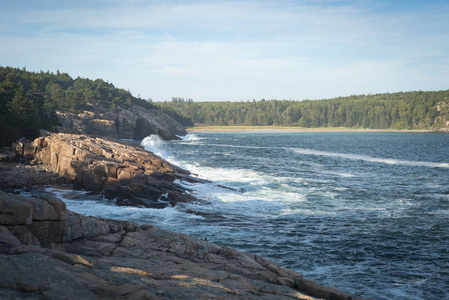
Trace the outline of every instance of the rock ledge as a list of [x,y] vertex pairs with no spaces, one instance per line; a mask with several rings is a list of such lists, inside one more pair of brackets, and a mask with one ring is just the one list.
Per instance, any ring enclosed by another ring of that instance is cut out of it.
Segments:
[[122,206],[133,206],[153,208],[163,208],[169,205],[175,206],[180,202],[202,201],[192,195],[190,190],[174,182],[176,179],[201,182],[206,182],[191,176],[189,172],[178,167],[145,150],[136,143],[109,138],[84,135],[59,133],[40,137],[32,142],[24,140],[18,141],[13,148],[24,160],[28,160],[37,165],[43,166],[68,182],[72,182],[78,187],[89,191],[100,192],[108,199],[116,199],[116,204]]
[[278,266],[272,262],[256,255],[240,252],[184,234],[170,232],[151,225],[140,225],[133,222],[87,217],[66,210],[64,202],[48,196],[26,197],[0,192],[0,298],[7,299],[198,299],[352,299],[352,297],[331,288],[321,286],[304,278],[301,274]]

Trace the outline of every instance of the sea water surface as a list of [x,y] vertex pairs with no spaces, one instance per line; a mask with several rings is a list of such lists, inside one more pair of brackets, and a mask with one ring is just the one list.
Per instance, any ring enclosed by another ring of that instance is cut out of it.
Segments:
[[236,133],[193,133],[178,141],[163,142],[156,136],[147,137],[142,143],[147,149],[203,178],[211,180],[211,184],[185,184],[192,188],[197,197],[207,200],[210,204],[189,204],[160,210],[152,209],[115,207],[114,203],[84,192],[54,191],[64,198],[69,209],[88,215],[131,220],[156,225],[166,229],[191,234],[209,241],[266,257],[280,265],[301,272],[306,278],[351,294],[363,293],[362,297],[376,299],[449,299],[449,135],[429,133],[336,133],[262,132],[240,132]]

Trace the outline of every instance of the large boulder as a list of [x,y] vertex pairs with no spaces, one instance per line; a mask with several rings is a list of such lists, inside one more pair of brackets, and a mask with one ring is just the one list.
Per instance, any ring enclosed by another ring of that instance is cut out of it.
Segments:
[[109,138],[94,137],[85,135],[60,133],[45,136],[16,147],[16,151],[21,154],[24,148],[31,149],[35,163],[45,166],[63,178],[73,181],[77,187],[91,191],[100,192],[108,199],[117,199],[117,205],[122,205],[155,208],[163,208],[169,205],[175,206],[179,202],[191,202],[197,200],[187,189],[174,182],[176,179],[192,181],[196,179],[189,177],[189,172],[169,163],[153,153],[146,151],[137,144]]

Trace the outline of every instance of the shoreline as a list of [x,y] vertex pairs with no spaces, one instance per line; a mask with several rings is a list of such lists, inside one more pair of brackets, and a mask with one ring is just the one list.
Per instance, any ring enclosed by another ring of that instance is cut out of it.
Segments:
[[[277,297],[285,299],[354,299],[351,295],[304,278],[301,273],[279,266],[273,262],[258,255],[242,252],[189,235],[165,230],[151,224],[140,224],[131,221],[85,216],[69,210],[64,202],[50,193],[34,190],[27,195],[8,193],[8,188],[18,187],[26,182],[35,188],[43,184],[52,184],[46,180],[40,181],[48,173],[51,178],[63,178],[87,191],[110,193],[114,187],[118,194],[142,198],[142,192],[158,193],[157,187],[164,186],[164,180],[169,182],[177,176],[185,180],[195,180],[178,167],[162,160],[150,152],[115,139],[80,135],[55,134],[19,144],[14,148],[19,156],[11,152],[5,153],[0,165],[5,170],[21,173],[28,170],[23,179],[16,183],[0,181],[0,284],[0,299],[37,298],[59,299],[63,294],[79,299],[107,299],[111,298],[136,299],[146,298],[175,299],[181,296],[188,299],[211,298],[236,299],[255,299]],[[178,186],[168,185],[174,190],[166,192],[170,205],[175,206],[177,202],[187,202]],[[155,169],[161,174],[142,182],[136,182]],[[115,177],[113,186],[107,186],[105,181],[98,190],[99,180],[109,180],[107,176]],[[134,159],[128,166],[120,166],[133,155]],[[121,179],[125,190],[119,192]],[[36,181],[29,182],[30,177],[35,177]],[[64,159],[51,160],[52,156]]]
[[423,130],[412,129],[410,130],[405,129],[401,130],[391,129],[360,129],[340,127],[324,127],[314,128],[294,127],[272,126],[200,126],[196,127],[185,128],[187,132],[201,132],[205,133],[222,132],[397,132],[428,133],[433,131],[427,129]]

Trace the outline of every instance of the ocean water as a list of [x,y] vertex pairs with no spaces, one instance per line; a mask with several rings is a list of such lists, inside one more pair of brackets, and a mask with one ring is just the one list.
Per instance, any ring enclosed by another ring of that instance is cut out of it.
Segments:
[[211,184],[185,184],[192,188],[196,196],[206,200],[211,204],[189,204],[161,210],[113,206],[113,201],[103,200],[97,195],[85,192],[56,189],[51,189],[65,200],[69,209],[88,215],[129,220],[156,225],[166,229],[191,234],[209,241],[266,257],[280,265],[300,272],[307,278],[351,294],[363,292],[363,297],[375,299],[449,299],[449,135],[428,133],[324,133],[241,132],[237,133],[202,133],[190,134],[179,141],[164,142],[156,136],[147,137],[142,143],[147,149],[203,178],[211,180]]

